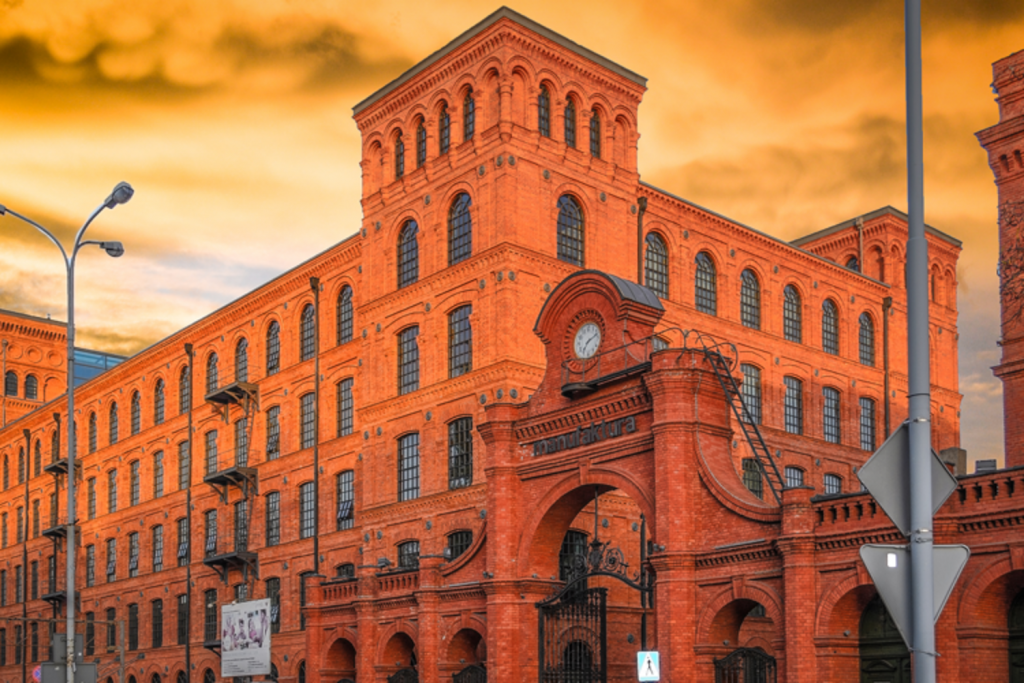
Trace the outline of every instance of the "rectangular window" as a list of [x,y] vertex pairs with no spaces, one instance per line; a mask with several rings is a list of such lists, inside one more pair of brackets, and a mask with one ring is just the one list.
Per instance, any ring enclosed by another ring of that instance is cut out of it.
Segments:
[[244,417],[235,422],[235,467],[248,467],[248,420]]
[[444,558],[449,561],[453,560],[463,554],[472,545],[473,539],[472,531],[462,531],[457,531],[448,536],[447,551]]
[[85,625],[84,644],[85,652],[83,653],[87,656],[93,656],[95,653],[95,612],[87,612],[85,616],[86,626]]
[[315,394],[311,392],[302,396],[300,400],[300,448],[303,449],[312,447],[316,439],[316,425]]
[[280,542],[280,496],[279,492],[272,492],[267,495],[266,510],[266,547],[277,546]]
[[315,515],[314,486],[313,482],[308,482],[300,485],[300,539],[308,538],[313,536],[315,532]]
[[0,607],[7,606],[7,570],[0,570]]
[[217,591],[212,589],[204,592],[204,642],[215,642],[219,640],[218,635],[217,610]]
[[186,440],[178,444],[178,462],[179,484],[179,490],[188,490],[190,483],[190,443]]
[[87,481],[87,511],[88,519],[91,520],[96,518],[97,511],[96,480],[95,478],[89,478]]
[[24,567],[18,564],[15,568],[15,603],[20,603],[24,602]]
[[832,474],[825,474],[823,479],[824,487],[824,495],[836,495],[842,493],[842,479],[838,475]]
[[177,645],[185,645],[188,640],[188,598],[187,594],[180,594],[177,599]]
[[267,412],[266,437],[267,437],[266,452],[266,456],[267,460],[273,460],[278,458],[280,454],[280,406],[273,406]]
[[9,543],[8,528],[8,513],[5,512],[0,515],[0,547],[7,548]]
[[398,394],[402,395],[419,389],[419,358],[417,337],[419,333],[418,326],[414,326],[400,332],[398,340]]
[[420,549],[418,541],[409,541],[398,545],[398,568],[409,570],[418,568],[419,564],[419,559]]
[[25,541],[25,513],[24,508],[18,507],[16,510],[16,520],[17,524],[16,529],[16,542],[20,544]]
[[189,534],[187,518],[182,518],[177,521],[177,550],[176,554],[177,562],[177,566],[182,567],[187,565],[189,561]]
[[117,636],[116,611],[113,607],[106,610],[106,648],[109,653],[115,650],[117,646]]
[[873,452],[876,448],[876,433],[875,402],[869,398],[863,397],[859,399],[861,411],[860,428],[860,438],[862,450]]
[[7,666],[7,628],[0,628],[0,666]]
[[803,404],[802,383],[799,379],[788,376],[784,378],[785,390],[784,404],[785,420],[785,426],[786,432],[794,434],[802,434],[803,428]]
[[38,499],[32,501],[32,538],[38,538],[40,533],[40,502]]
[[91,587],[95,585],[95,545],[89,545],[86,549],[86,587]]
[[749,364],[741,364],[741,370],[743,377],[740,389],[746,411],[745,421],[749,415],[749,421],[755,424],[761,424],[762,414],[761,391],[761,375],[759,367]]
[[460,306],[448,316],[449,343],[448,347],[449,357],[449,377],[454,378],[462,375],[472,370],[472,331],[470,317],[472,313],[472,306]]
[[39,564],[37,560],[33,560],[30,564],[30,599],[35,600],[39,598]]
[[130,506],[134,506],[139,505],[141,493],[141,482],[140,461],[136,460],[130,464]]
[[55,555],[52,555],[47,558],[47,593],[54,594],[57,590],[57,564]]
[[744,458],[742,461],[743,477],[743,483],[749,491],[759,498],[763,498],[763,482],[761,470],[759,463],[753,458]]
[[154,572],[162,571],[163,567],[163,552],[164,548],[163,525],[158,525],[153,528],[152,549],[152,564]]
[[246,583],[239,583],[234,586],[234,598],[236,602],[243,602],[248,600],[248,588]]
[[205,451],[206,475],[214,474],[218,471],[217,448],[217,430],[211,430],[205,434]]
[[205,542],[204,546],[205,552],[205,557],[211,557],[217,553],[217,510],[212,510],[205,513],[205,523],[204,527],[205,533]]
[[129,605],[128,610],[128,638],[127,649],[130,651],[138,650],[139,645],[138,622],[138,604],[134,603]]
[[419,433],[413,433],[401,437],[398,442],[398,501],[412,500],[419,497],[420,490],[419,473]]
[[248,503],[245,499],[236,503],[234,507],[234,548],[236,552],[246,552],[248,549],[248,532],[249,528],[248,511]]
[[280,578],[271,578],[266,580],[266,597],[270,600],[271,610],[271,633],[277,633],[280,631],[281,618],[280,611]]
[[337,503],[336,526],[336,530],[343,530],[352,529],[354,522],[354,472],[350,470],[338,474],[336,480],[336,497]]
[[108,472],[108,512],[113,513],[117,511],[117,470],[115,469]]
[[160,648],[163,644],[163,601],[159,599],[152,602],[152,621],[151,626],[152,648]]
[[162,497],[164,493],[164,456],[163,451],[158,451],[154,456],[153,492],[153,497],[158,498]]
[[49,519],[49,527],[52,528],[57,527],[59,522],[58,515],[58,500],[56,492],[52,492],[49,497],[49,510],[50,514]]
[[448,446],[449,454],[449,489],[455,489],[469,486],[472,482],[473,457],[472,418],[467,417],[455,420],[449,424]]
[[129,546],[129,554],[128,563],[129,577],[134,578],[139,575],[139,532],[132,532],[128,534]]
[[840,395],[838,390],[830,387],[823,387],[823,431],[825,440],[831,443],[841,443],[840,420]]
[[353,380],[349,378],[338,383],[337,388],[337,437],[346,436],[353,432]]
[[116,581],[116,539],[108,539],[106,542],[107,558],[106,577],[108,583]]
[[15,626],[15,664],[18,665],[22,663],[24,645],[23,636],[23,626],[19,624]]
[[30,625],[30,662],[39,662],[39,639],[38,622],[33,621]]
[[786,488],[793,488],[803,486],[804,480],[804,471],[798,467],[788,466],[784,469],[786,484]]

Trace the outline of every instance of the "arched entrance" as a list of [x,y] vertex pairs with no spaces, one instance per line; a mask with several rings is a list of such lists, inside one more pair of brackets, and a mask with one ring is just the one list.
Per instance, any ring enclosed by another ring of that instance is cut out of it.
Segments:
[[417,663],[414,643],[410,636],[402,632],[398,632],[392,635],[384,648],[383,659],[386,669],[391,672],[388,676],[388,683],[417,683],[418,679]]
[[1008,616],[1009,644],[1009,655],[1010,683],[1024,683],[1024,589],[1017,594],[1011,605]]
[[321,676],[322,680],[332,683],[351,683],[356,680],[356,650],[352,643],[344,638],[339,638],[333,642],[328,651]]
[[909,652],[900,634],[880,597],[876,596],[866,607],[861,617],[859,630],[861,683],[911,683]]
[[[454,683],[485,683],[487,679],[485,666],[486,658],[486,642],[480,633],[471,628],[461,628],[451,639],[447,652],[447,663],[446,670],[450,671]],[[442,679],[447,678],[446,674],[442,674]]]
[[715,683],[774,683],[777,678],[777,665],[775,657],[776,626],[773,619],[769,616],[764,605],[752,599],[742,598],[729,602],[716,614],[711,627],[711,641],[722,646],[723,656],[714,659]]

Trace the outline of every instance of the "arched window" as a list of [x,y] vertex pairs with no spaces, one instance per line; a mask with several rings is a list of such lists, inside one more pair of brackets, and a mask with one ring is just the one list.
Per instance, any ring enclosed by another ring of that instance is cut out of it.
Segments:
[[876,448],[876,416],[875,401],[870,398],[864,397],[860,397],[859,402],[861,411],[860,424],[860,438],[862,450],[873,452]]
[[842,479],[839,475],[828,473],[824,475],[824,495],[836,495],[842,493]]
[[6,396],[16,397],[18,389],[18,379],[16,373],[13,371],[8,371],[5,375],[5,385],[4,392]]
[[26,478],[26,464],[25,459],[26,459],[24,446],[19,448],[17,467],[18,484],[24,483]]
[[463,140],[468,141],[473,138],[475,130],[475,102],[472,89],[470,87],[467,91],[463,101]]
[[215,392],[219,386],[218,367],[218,357],[215,352],[210,354],[207,360],[206,375],[206,393],[209,394]]
[[336,500],[337,504],[336,523],[336,530],[344,530],[353,528],[354,520],[354,473],[351,469],[337,474],[336,483]]
[[417,127],[416,138],[417,145],[416,150],[417,169],[425,164],[427,155],[427,136],[424,123],[421,119]]
[[454,420],[449,425],[449,489],[455,489],[465,487],[472,483],[473,467],[473,441],[472,437],[473,425],[472,418],[466,417]]
[[469,195],[465,193],[460,193],[453,202],[449,211],[448,220],[448,255],[449,265],[454,265],[470,257],[472,253],[472,220],[470,209],[472,203]]
[[353,386],[354,382],[352,378],[346,378],[337,384],[336,408],[337,412],[336,419],[336,431],[338,437],[350,435],[353,431],[354,413]]
[[111,404],[109,411],[109,444],[113,445],[118,442],[119,432],[119,427],[118,406],[116,402]]
[[859,357],[862,364],[870,366],[874,366],[875,362],[874,337],[874,333],[873,322],[868,313],[864,312],[859,316]]
[[797,378],[786,375],[784,379],[785,390],[784,401],[784,408],[785,428],[786,432],[794,434],[803,434],[803,382]]
[[822,305],[822,342],[823,350],[832,355],[838,355],[839,347],[838,309],[833,301],[827,298]]
[[395,154],[395,178],[399,179],[403,177],[405,168],[404,159],[404,144],[401,132],[396,135],[394,148]]
[[190,374],[188,365],[181,368],[179,376],[179,414],[185,414],[190,410],[191,400]]
[[786,488],[796,488],[804,485],[804,470],[794,466],[787,466],[784,468],[785,484]]
[[419,497],[420,489],[420,472],[419,433],[411,433],[398,438],[398,501],[412,500]]
[[39,476],[42,472],[42,459],[41,440],[37,439],[35,442],[33,465],[33,476]]
[[802,321],[801,298],[796,288],[791,285],[787,285],[784,289],[784,305],[783,309],[784,319],[784,335],[786,340],[798,343],[802,341]]
[[590,121],[590,151],[592,156],[596,158],[601,158],[601,130],[600,117],[597,109],[593,109]]
[[154,392],[154,424],[158,425],[163,423],[165,416],[165,384],[163,379],[158,379],[155,385]]
[[96,412],[91,412],[89,419],[89,453],[93,453],[97,450],[98,444],[98,421]]
[[248,340],[244,337],[238,340],[235,349],[235,382],[248,382]]
[[60,457],[60,434],[59,429],[55,429],[51,435],[51,462],[56,462]]
[[541,85],[540,92],[538,98],[538,128],[541,135],[549,138],[551,134],[550,127],[550,97],[548,89],[545,85]]
[[746,269],[741,274],[741,297],[740,301],[741,323],[748,328],[757,329],[761,328],[760,293],[760,287],[758,279],[753,271]]
[[336,312],[336,338],[339,345],[351,341],[353,333],[353,317],[352,288],[346,284],[339,293]]
[[3,490],[7,490],[9,487],[10,478],[9,477],[9,460],[8,455],[5,454],[3,460]]
[[743,483],[748,490],[758,498],[763,498],[763,479],[760,465],[756,459],[752,458],[743,458],[742,462],[743,478]]
[[268,376],[275,374],[280,370],[280,344],[279,325],[277,321],[272,321],[267,330],[266,337],[266,371]]
[[570,147],[576,148],[576,113],[574,103],[570,97],[567,102],[564,111],[564,135],[566,144]]
[[761,425],[762,411],[761,372],[759,368],[750,364],[741,364],[740,368],[743,375],[743,380],[740,388],[744,405],[752,423]]
[[847,261],[845,265],[846,268],[854,271],[859,272],[860,268],[859,262],[856,256],[851,256]]
[[303,309],[301,316],[300,327],[300,361],[305,361],[313,358],[315,351],[315,310],[313,304],[307,304]]
[[404,225],[399,235],[397,248],[398,252],[398,287],[401,288],[412,284],[418,281],[418,243],[417,239],[418,229],[417,223],[413,220],[408,220]]
[[831,387],[823,387],[823,431],[825,440],[831,443],[841,443],[840,408],[840,396],[839,391]]
[[557,240],[557,255],[558,259],[579,267],[584,267],[584,225],[583,214],[576,200],[567,195],[563,195],[558,201]]
[[449,342],[448,346],[449,356],[449,378],[455,378],[472,370],[472,331],[470,317],[472,310],[472,305],[465,305],[456,309],[448,316]]
[[660,297],[668,298],[669,277],[668,264],[668,253],[665,243],[659,235],[653,232],[648,234],[646,238],[645,261],[645,284]]
[[26,376],[24,384],[24,395],[26,399],[33,400],[37,400],[38,396],[38,381],[35,375],[30,374]]
[[439,153],[444,154],[448,152],[450,145],[450,118],[446,103],[442,103],[438,123]]
[[135,391],[132,395],[130,405],[130,430],[132,435],[138,434],[141,428],[141,397],[139,392]]
[[709,255],[705,252],[699,252],[695,259],[695,307],[700,312],[715,315],[717,311],[717,287],[715,266]]
[[398,340],[398,391],[400,395],[412,392],[419,388],[419,359],[417,338],[419,333],[418,326],[412,326],[399,333]]
[[449,561],[454,560],[463,554],[472,545],[473,539],[472,531],[464,530],[460,530],[449,535],[445,554],[445,558]]

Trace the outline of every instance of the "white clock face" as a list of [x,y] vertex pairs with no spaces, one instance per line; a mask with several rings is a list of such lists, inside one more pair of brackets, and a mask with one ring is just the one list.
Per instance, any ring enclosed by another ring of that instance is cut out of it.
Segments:
[[600,344],[601,338],[601,331],[597,324],[589,322],[581,326],[576,334],[574,342],[574,350],[577,357],[581,359],[587,359],[592,357],[596,352]]

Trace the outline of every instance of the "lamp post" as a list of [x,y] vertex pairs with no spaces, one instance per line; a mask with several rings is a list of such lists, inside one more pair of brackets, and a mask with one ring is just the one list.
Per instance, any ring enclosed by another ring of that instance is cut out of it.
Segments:
[[105,241],[83,240],[84,232],[103,209],[111,209],[130,200],[135,191],[127,182],[118,182],[108,197],[88,217],[77,233],[69,255],[55,235],[35,221],[0,204],[0,215],[9,214],[36,228],[55,244],[62,254],[66,270],[67,302],[67,400],[68,414],[67,425],[68,473],[67,496],[66,553],[66,587],[67,683],[74,683],[75,655],[75,491],[75,428],[73,391],[74,387],[74,268],[79,249],[86,245],[97,245],[113,257],[120,257],[124,252],[124,246],[118,241]]

